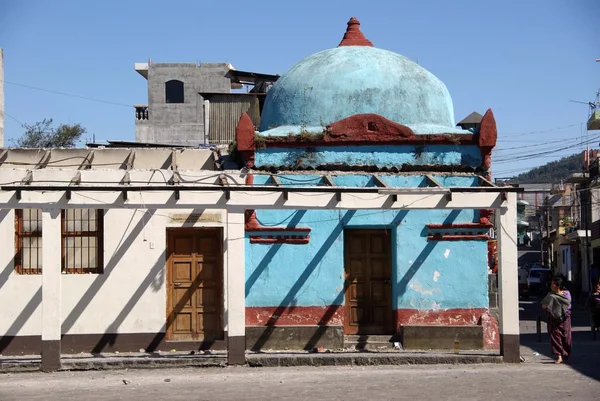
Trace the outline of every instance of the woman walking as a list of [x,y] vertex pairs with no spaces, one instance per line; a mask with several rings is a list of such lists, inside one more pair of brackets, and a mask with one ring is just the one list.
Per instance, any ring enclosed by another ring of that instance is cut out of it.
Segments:
[[548,332],[550,337],[551,352],[557,357],[555,363],[559,364],[568,359],[571,353],[572,348],[571,325],[571,294],[565,287],[564,279],[560,276],[555,276],[551,282],[550,291],[542,301],[542,307],[547,313]]

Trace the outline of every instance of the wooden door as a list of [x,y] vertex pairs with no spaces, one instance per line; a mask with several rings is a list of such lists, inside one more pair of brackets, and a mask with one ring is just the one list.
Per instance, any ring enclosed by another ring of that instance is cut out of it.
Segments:
[[223,283],[222,264],[223,255],[222,250],[222,232],[220,228],[201,228],[197,229],[178,228],[167,230],[167,335],[167,340],[183,341],[196,340],[212,341],[223,339],[222,318],[222,287]]
[[346,315],[344,327],[345,334],[394,334],[394,323],[392,306],[391,263],[391,231],[383,229],[373,230],[352,229],[344,231],[345,241],[345,303]]

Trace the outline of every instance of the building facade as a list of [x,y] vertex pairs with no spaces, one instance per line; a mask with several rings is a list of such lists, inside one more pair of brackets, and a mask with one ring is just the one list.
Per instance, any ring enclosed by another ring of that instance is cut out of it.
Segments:
[[[477,128],[469,131],[455,127],[452,100],[444,84],[427,70],[400,55],[374,47],[360,31],[358,21],[352,17],[340,46],[307,57],[289,70],[270,88],[262,108],[259,130],[248,113],[241,113],[235,131],[235,147],[230,157],[239,164],[237,169],[223,170],[219,154],[200,149],[94,149],[6,150],[0,159],[0,226],[3,242],[0,299],[6,306],[0,320],[0,348],[3,355],[42,351],[42,362],[49,371],[60,364],[60,353],[146,350],[228,348],[230,363],[244,363],[244,349],[337,349],[357,345],[374,335],[401,342],[406,349],[450,349],[458,337],[462,349],[501,349],[508,361],[519,362],[516,227],[516,188],[494,186],[489,177],[491,154],[497,135],[493,113],[488,109]],[[493,217],[497,223],[500,299],[496,306],[495,287],[489,283],[488,246]]]

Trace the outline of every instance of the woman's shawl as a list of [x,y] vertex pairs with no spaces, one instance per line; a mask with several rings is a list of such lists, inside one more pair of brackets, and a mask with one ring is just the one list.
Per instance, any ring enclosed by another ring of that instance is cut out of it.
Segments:
[[566,295],[562,295],[557,293],[549,292],[542,301],[542,305],[546,305],[547,312],[549,312],[553,319],[561,321],[565,320],[566,312],[571,302],[571,301]]

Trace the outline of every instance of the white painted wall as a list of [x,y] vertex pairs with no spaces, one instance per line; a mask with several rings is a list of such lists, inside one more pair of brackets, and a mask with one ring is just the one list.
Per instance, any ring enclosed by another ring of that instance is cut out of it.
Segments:
[[[189,214],[193,210],[160,210],[155,212],[143,210],[109,209],[105,211],[104,229],[104,274],[61,275],[61,300],[62,334],[137,333],[152,333],[164,331],[166,318],[166,227],[223,227],[225,220],[222,211],[207,211],[211,221],[200,221],[193,224],[185,224],[180,219],[172,220],[172,216]],[[1,210],[0,216],[0,303],[2,310],[0,317],[0,335],[40,335],[42,322],[41,309],[41,275],[19,275],[14,272],[14,210]],[[225,270],[228,260],[223,260]]]

